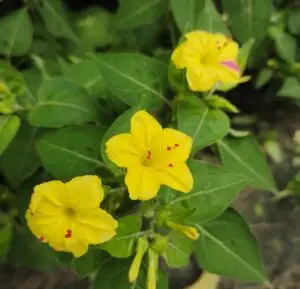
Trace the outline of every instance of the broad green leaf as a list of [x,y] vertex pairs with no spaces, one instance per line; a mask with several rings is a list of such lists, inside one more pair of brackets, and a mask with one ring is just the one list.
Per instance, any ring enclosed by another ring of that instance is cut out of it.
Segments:
[[88,59],[78,63],[70,65],[64,70],[64,75],[69,79],[88,90],[89,93],[95,95],[99,95],[100,97],[106,92],[107,88],[99,67],[94,61]]
[[136,0],[121,0],[116,16],[117,30],[125,30],[137,28],[142,26],[156,21],[160,17],[168,11],[168,0],[142,0],[144,1]]
[[270,168],[268,166],[264,158],[254,137],[249,136],[244,138],[237,138],[229,137],[219,141],[218,143],[222,164],[224,168],[241,175],[248,179],[248,183],[254,187],[274,191],[276,191],[276,186],[273,179]]
[[119,258],[126,258],[132,255],[134,251],[134,246],[136,238],[138,237],[141,229],[142,223],[141,217],[136,215],[130,215],[122,218],[118,220],[118,224],[117,235],[111,240],[101,245],[101,249],[105,250],[113,256]]
[[[135,284],[130,284],[128,280],[128,273],[132,262],[132,258],[122,259],[117,259],[112,257],[106,253],[106,255],[103,251],[103,255],[101,258],[101,263],[99,267],[98,273],[94,281],[92,289],[136,289],[147,288],[147,282],[146,273],[148,263],[146,259],[142,265],[139,272],[138,278]],[[159,268],[158,272],[156,288],[159,289],[164,289],[168,288],[168,279],[164,272],[163,272]],[[145,260],[147,257],[145,255]]]
[[300,9],[290,9],[287,14],[287,26],[291,34],[299,35],[300,33]]
[[171,0],[171,6],[174,17],[177,24],[182,34],[184,34],[190,31],[198,29],[203,29],[212,32],[218,32],[222,33],[226,35],[230,35],[230,34],[224,22],[215,7],[211,0],[184,0],[186,1],[178,0]]
[[41,16],[44,21],[47,28],[55,37],[60,37],[68,39],[78,44],[79,40],[72,27],[71,23],[68,19],[67,11],[64,6],[64,3],[60,0],[51,0],[53,1],[43,0],[44,1],[35,0],[36,9],[38,10]]
[[37,129],[30,127],[26,122],[22,122],[19,130],[16,136],[12,141],[0,159],[0,167],[3,174],[12,187],[16,188],[27,178],[34,173],[39,166],[40,162],[33,145],[36,135]]
[[232,209],[229,209],[217,218],[204,224],[199,224],[196,226],[199,231],[200,235],[199,239],[195,241],[195,250],[198,261],[201,266],[202,267],[210,272],[220,275],[247,281],[254,281],[262,283],[267,282],[264,273],[263,265],[261,259],[258,246],[255,238],[250,231],[246,223],[240,215]]
[[104,78],[109,88],[120,100],[129,105],[132,106],[142,103],[146,104],[150,107],[158,107],[163,106],[164,102],[168,102],[163,92],[168,88],[168,68],[166,64],[158,60],[140,54],[128,53],[124,53],[116,54],[108,53],[93,57],[99,64]]
[[115,135],[122,133],[130,132],[130,121],[132,116],[139,110],[143,108],[143,106],[139,105],[128,110],[118,117],[108,130],[106,132],[104,135],[101,145],[101,156],[105,163],[111,167],[111,169],[115,170],[116,172],[121,170],[115,165],[115,164],[110,161],[105,151],[106,149],[106,143],[109,139]]
[[0,217],[0,262],[6,261],[5,260],[10,247],[12,239],[13,228],[12,223],[9,217],[6,215],[1,214]]
[[239,51],[238,58],[238,64],[240,68],[241,72],[244,72],[247,66],[247,63],[253,49],[254,43],[255,45],[255,40],[254,38],[250,38],[247,42],[242,45]]
[[289,34],[285,32],[281,29],[277,27],[272,27],[269,29],[269,33],[271,37],[274,41],[275,43],[275,47],[278,54],[281,58],[290,64],[292,64],[295,62],[297,46],[297,42],[296,39]]
[[96,100],[87,94],[86,90],[69,80],[62,77],[58,77],[47,81],[43,84],[39,90],[38,101],[35,107],[31,111],[29,115],[29,121],[34,126],[52,128],[75,124],[82,124],[93,121],[96,122],[100,117],[100,107]]
[[39,239],[32,235],[32,234],[26,226],[14,226],[13,237],[9,252],[7,253],[6,263],[16,266],[25,267],[30,269],[34,269],[52,271],[59,269],[59,263],[57,259],[55,251],[50,248],[48,244],[41,243]]
[[54,131],[43,133],[39,138],[36,144],[36,147],[39,155],[46,170],[59,179],[68,180],[79,175],[91,174],[99,167],[103,167],[104,165],[99,159],[100,152],[99,149],[105,129],[101,126],[91,125],[85,125],[83,126],[79,126],[62,128]]
[[81,278],[83,278],[93,274],[96,273],[102,261],[101,257],[103,256],[103,253],[99,250],[93,248],[89,248],[88,252],[84,255],[79,258],[73,258],[73,261],[71,262],[71,266]]
[[214,94],[213,95],[209,95],[203,98],[210,108],[211,107],[217,109],[219,109],[233,113],[238,113],[239,111],[239,109],[228,100],[225,98],[221,96]]
[[221,214],[225,210],[226,210],[244,187],[246,184],[246,178],[234,173],[204,162],[191,160],[188,164],[194,178],[194,185],[192,191],[185,195],[171,201],[172,205],[183,201],[190,208],[196,208],[195,212],[188,218],[188,222],[191,224],[204,222],[214,218]]
[[20,95],[24,92],[26,85],[22,74],[16,69],[7,62],[2,60],[0,60],[0,83],[4,82],[7,86],[12,94],[16,95]]
[[33,33],[33,29],[31,20],[27,9],[19,9],[5,17],[0,20],[0,52],[8,56],[20,56],[28,52],[32,45]]
[[20,120],[18,116],[1,116],[0,114],[0,157],[9,144],[15,136],[19,128],[20,124]]
[[38,90],[42,82],[42,75],[38,69],[36,68],[32,68],[23,71],[23,75],[26,85],[25,89],[23,94],[17,97],[17,101],[19,105],[20,105],[26,109],[30,110],[36,103],[36,99]]
[[260,42],[264,38],[266,34],[272,11],[272,0],[263,0],[265,1],[257,0],[236,0],[234,1],[222,0],[222,5],[224,12],[228,14],[229,18],[229,23],[231,27],[236,38],[242,43],[247,42],[250,38],[254,38],[256,42]]
[[196,23],[196,29],[200,29],[205,30],[211,32],[218,32],[230,37],[230,33],[225,23],[216,9],[215,5],[213,0],[202,0],[200,1],[204,1],[204,7],[198,15]]
[[98,48],[106,48],[111,45],[115,45],[119,40],[114,27],[115,14],[97,5],[86,8],[78,13],[76,13],[76,21],[75,19],[76,33],[80,40],[80,49],[93,52]]
[[277,95],[283,97],[289,97],[297,99],[300,99],[300,82],[298,78],[294,77],[288,77],[287,79],[286,77],[282,86],[278,92]]
[[204,0],[184,0],[186,1],[178,0],[171,0],[171,7],[173,15],[177,24],[182,34],[184,34],[192,30],[196,29],[196,24],[200,11],[203,10],[204,6]]
[[261,88],[269,82],[274,74],[274,71],[272,69],[268,68],[264,68],[259,71],[259,72],[256,79],[255,86],[256,89],[260,89]]
[[194,97],[190,97],[183,100],[178,103],[178,109],[177,113],[178,123],[178,129],[184,132],[193,138],[193,144],[192,153],[195,153],[200,150],[210,145],[215,143],[222,138],[228,133],[230,126],[229,120],[226,114],[220,110],[212,109],[208,108],[201,100]]
[[169,267],[180,267],[185,266],[189,263],[191,254],[193,250],[193,241],[184,236],[182,233],[176,231],[172,231],[168,237],[168,244],[167,249],[164,254],[164,257]]

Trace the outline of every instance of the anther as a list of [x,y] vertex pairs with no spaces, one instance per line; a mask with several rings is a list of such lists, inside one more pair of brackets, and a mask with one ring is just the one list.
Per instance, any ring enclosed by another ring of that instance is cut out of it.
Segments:
[[173,164],[171,163],[170,162],[168,166],[171,168],[173,167]]
[[70,229],[68,229],[66,235],[65,233],[65,238],[71,238],[72,236],[72,230]]
[[170,151],[171,149],[170,145],[169,147],[168,145],[167,150]]

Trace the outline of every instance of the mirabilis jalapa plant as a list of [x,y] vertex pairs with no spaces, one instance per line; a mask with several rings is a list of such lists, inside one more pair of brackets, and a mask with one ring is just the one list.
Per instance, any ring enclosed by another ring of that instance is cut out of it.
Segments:
[[[93,256],[98,264],[93,273],[94,288],[145,288],[167,288],[167,278],[158,263],[162,257],[170,267],[179,267],[188,264],[191,253],[195,252],[201,267],[212,273],[250,281],[267,282],[256,242],[245,221],[236,211],[228,207],[246,184],[267,189],[273,188],[273,182],[263,158],[255,142],[250,136],[239,138],[227,136],[230,131],[229,117],[222,111],[239,112],[229,101],[214,93],[227,91],[250,78],[242,76],[249,49],[240,49],[235,41],[219,33],[198,30],[186,33],[172,54],[169,67],[169,79],[176,96],[171,100],[164,99],[167,110],[171,113],[164,117],[164,127],[159,121],[163,115],[157,108],[156,102],[151,100],[137,103],[119,117],[105,133],[102,141],[103,175],[82,175],[65,182],[58,180],[48,181],[35,186],[26,216],[30,230],[42,243],[46,243],[56,251],[73,253],[75,268],[88,256]],[[217,147],[222,164],[218,166],[195,159],[195,153],[208,146]],[[113,61],[122,60],[120,55],[108,54],[95,59],[103,69],[104,77],[112,85],[104,69],[110,69]],[[36,111],[29,116],[31,123],[36,123]],[[39,142],[38,149],[43,161],[43,150]]]

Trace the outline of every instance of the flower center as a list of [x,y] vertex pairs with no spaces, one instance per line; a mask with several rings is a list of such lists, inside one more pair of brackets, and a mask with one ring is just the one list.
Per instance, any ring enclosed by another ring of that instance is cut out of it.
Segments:
[[152,152],[149,150],[148,150],[146,155],[142,160],[142,165],[146,166],[150,166],[150,164],[152,157]]
[[64,210],[64,211],[67,217],[71,218],[75,216],[76,215],[76,211],[72,208],[69,207]]

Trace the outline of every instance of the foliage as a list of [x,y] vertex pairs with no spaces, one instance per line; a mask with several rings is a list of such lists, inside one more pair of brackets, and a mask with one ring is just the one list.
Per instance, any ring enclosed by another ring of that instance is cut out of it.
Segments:
[[[63,0],[27,0],[17,9],[8,12],[0,18],[0,174],[0,200],[1,204],[0,227],[0,257],[3,262],[46,270],[54,270],[66,263],[77,271],[80,276],[89,276],[93,282],[93,288],[144,288],[144,284],[149,282],[147,256],[143,257],[137,280],[131,285],[128,280],[128,271],[137,252],[137,239],[143,238],[149,241],[149,252],[155,251],[171,267],[179,267],[188,264],[190,254],[194,251],[201,266],[208,271],[233,278],[263,283],[267,281],[256,241],[243,217],[229,206],[246,186],[277,192],[276,185],[259,145],[253,136],[235,136],[231,129],[231,114],[238,114],[241,109],[229,101],[227,94],[234,86],[219,87],[218,91],[198,92],[189,90],[184,71],[179,71],[170,60],[173,51],[186,33],[195,30],[221,33],[238,41],[241,47],[237,62],[242,72],[259,71],[251,77],[256,89],[266,89],[266,94],[276,91],[278,97],[300,99],[300,48],[298,39],[300,34],[300,8],[288,1],[194,0],[121,0],[117,11],[109,12],[99,6],[76,12],[69,8]],[[65,181],[85,174],[94,174],[101,177],[105,190],[104,207],[120,222],[116,237],[104,244],[92,246],[86,255],[76,259],[66,253],[56,252],[32,236],[23,217],[35,185],[54,179]],[[194,178],[194,187],[189,193],[180,193],[169,187],[162,186],[157,197],[147,201],[131,201],[124,182],[125,170],[115,165],[107,156],[105,143],[114,135],[129,132],[131,118],[138,110],[146,110],[157,118],[164,127],[171,127],[187,134],[194,140],[187,164]],[[157,289],[165,289],[168,285],[166,273],[159,267],[157,275]],[[216,164],[201,160],[201,154],[212,153]],[[187,237],[189,228],[195,228],[200,236],[194,240]],[[179,230],[169,227],[167,220],[182,225]]]

